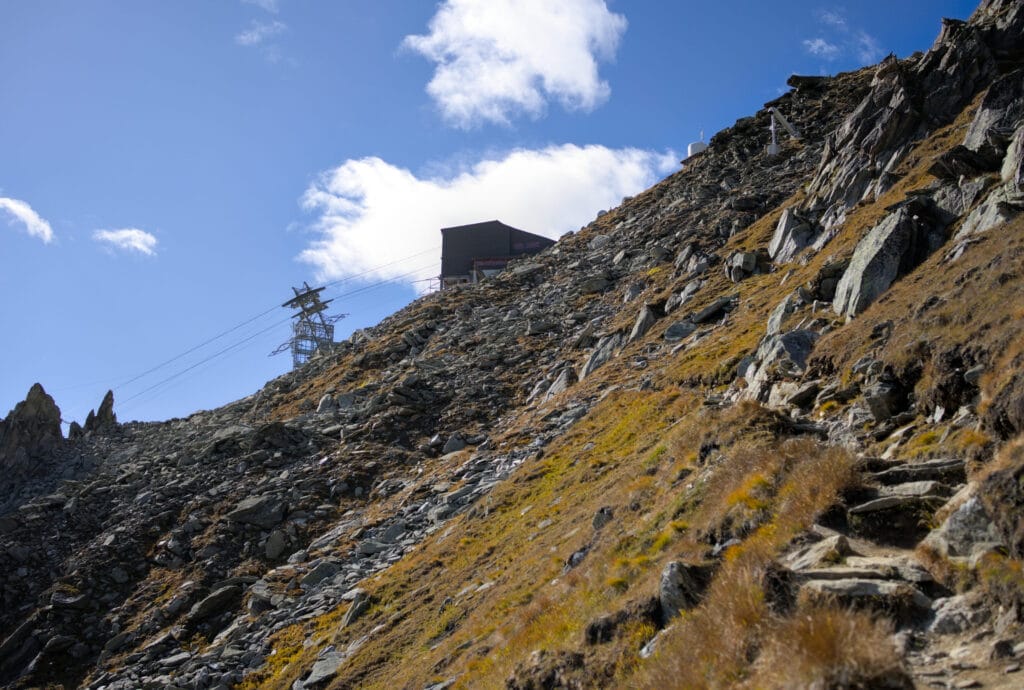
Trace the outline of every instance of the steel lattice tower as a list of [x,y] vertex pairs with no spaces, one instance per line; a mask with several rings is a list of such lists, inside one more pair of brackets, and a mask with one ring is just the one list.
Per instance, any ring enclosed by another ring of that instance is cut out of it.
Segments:
[[293,337],[274,351],[272,355],[290,349],[295,369],[309,361],[315,353],[321,350],[327,351],[332,347],[334,340],[334,323],[347,315],[345,314],[324,317],[324,312],[333,300],[320,300],[320,294],[325,288],[312,288],[304,281],[302,289],[292,287],[295,296],[281,307],[300,310],[294,316]]

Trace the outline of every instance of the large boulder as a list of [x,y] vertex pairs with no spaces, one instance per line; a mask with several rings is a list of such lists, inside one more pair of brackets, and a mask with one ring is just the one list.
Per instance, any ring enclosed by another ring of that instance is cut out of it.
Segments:
[[610,360],[623,342],[623,335],[619,332],[602,337],[578,373],[579,380],[583,380],[601,366]]
[[990,163],[992,169],[996,168],[1004,155],[1011,136],[1024,117],[1024,69],[1019,69],[996,80],[988,89],[965,136],[964,144],[966,148],[979,154]]
[[659,583],[659,600],[663,622],[666,622],[683,610],[689,609],[697,605],[701,600],[711,580],[712,570],[710,566],[689,564],[678,561],[672,561],[663,569]]
[[791,261],[801,250],[810,245],[814,237],[814,228],[805,220],[799,216],[795,208],[788,208],[783,211],[770,242],[768,250],[769,255],[774,262],[781,264]]
[[748,382],[743,394],[743,398],[766,401],[773,383],[778,380],[793,379],[800,377],[806,369],[808,358],[819,335],[814,331],[798,329],[781,334],[768,335],[762,340],[751,362],[741,373]]
[[1008,147],[1001,170],[1001,178],[1004,183],[1011,184],[1017,191],[1024,191],[1024,123],[1015,132]]
[[835,313],[852,317],[860,313],[890,287],[893,282],[917,266],[944,241],[943,225],[936,218],[932,206],[916,200],[901,206],[868,232],[858,244],[849,265],[837,284],[833,307]]
[[984,551],[992,545],[1000,542],[1000,537],[974,485],[959,492],[947,505],[956,506],[940,526],[930,532],[922,542],[922,547],[936,555],[946,559],[971,557],[977,551]]
[[286,504],[281,498],[273,494],[265,494],[261,496],[250,497],[239,502],[233,510],[227,514],[227,518],[233,521],[265,528],[271,528],[280,523],[284,515]]
[[996,531],[1005,544],[1011,556],[1018,559],[1024,557],[1024,442],[1018,440],[1002,451],[999,461],[1001,468],[988,476],[981,484],[978,493],[986,511],[990,515]]
[[18,476],[31,474],[35,461],[44,458],[58,446],[63,438],[61,428],[61,414],[52,397],[48,395],[40,384],[36,383],[30,389],[25,400],[17,404],[5,419],[0,420],[0,470],[7,476]]

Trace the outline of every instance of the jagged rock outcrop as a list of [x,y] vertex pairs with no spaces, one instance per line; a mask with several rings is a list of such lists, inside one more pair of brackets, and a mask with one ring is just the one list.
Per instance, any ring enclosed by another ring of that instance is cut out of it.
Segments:
[[114,401],[113,392],[109,389],[104,396],[98,409],[89,411],[82,430],[86,433],[105,433],[114,430],[117,426],[117,419],[113,409]]
[[36,464],[41,458],[48,457],[63,440],[60,411],[51,396],[47,394],[41,385],[37,383],[30,388],[25,400],[17,404],[5,419],[0,419],[0,470],[7,478],[32,476],[36,471]]
[[905,275],[945,242],[944,227],[931,205],[914,200],[897,209],[871,230],[857,246],[849,265],[838,282],[832,307],[836,313],[852,317],[863,311],[899,277]]

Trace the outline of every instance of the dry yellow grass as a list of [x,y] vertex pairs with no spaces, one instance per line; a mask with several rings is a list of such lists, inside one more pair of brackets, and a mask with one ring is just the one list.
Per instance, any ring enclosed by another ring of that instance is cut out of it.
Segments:
[[901,662],[901,658],[892,642],[892,626],[888,621],[878,620],[866,613],[832,608],[815,607],[798,611],[792,618],[775,625],[745,687],[752,688],[802,689],[812,687],[833,688],[912,687]]

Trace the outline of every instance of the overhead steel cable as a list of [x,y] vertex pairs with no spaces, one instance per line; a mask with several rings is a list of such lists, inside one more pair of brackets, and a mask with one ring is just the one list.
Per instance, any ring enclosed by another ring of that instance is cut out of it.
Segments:
[[[125,405],[130,402],[153,390],[182,376],[206,363],[235,349],[263,334],[291,320],[290,316],[275,323],[268,327],[246,337],[169,376],[123,400],[120,404]],[[338,296],[343,297],[378,288],[384,285],[400,281],[430,268],[431,265],[421,267],[397,276],[361,287]]]
[[[215,335],[200,343],[126,380],[111,386],[117,391],[183,358],[265,316],[279,309],[281,305],[275,305],[267,310]],[[349,276],[327,283],[324,287],[333,286],[352,281],[381,269],[416,258],[425,254],[438,252],[437,247],[427,250],[368,269],[360,273]],[[417,269],[417,272],[426,269]]]

